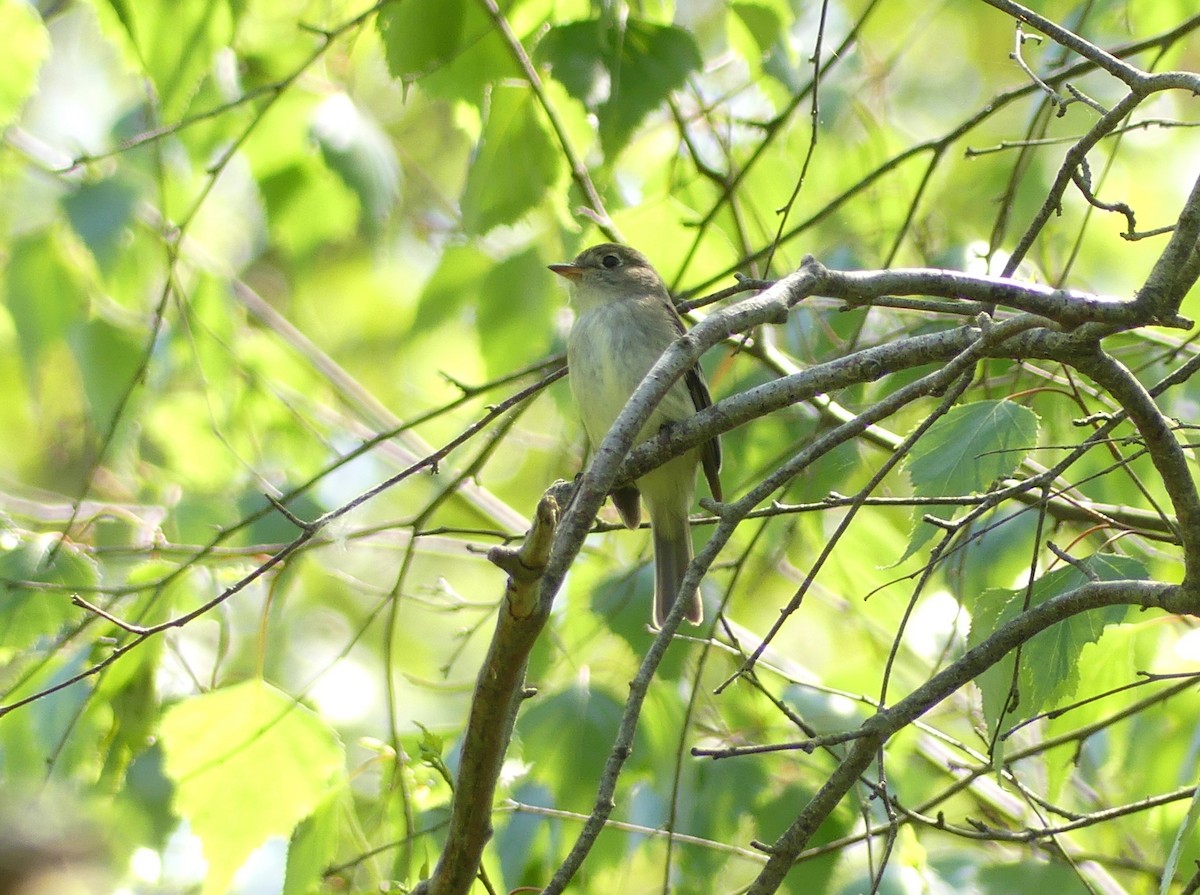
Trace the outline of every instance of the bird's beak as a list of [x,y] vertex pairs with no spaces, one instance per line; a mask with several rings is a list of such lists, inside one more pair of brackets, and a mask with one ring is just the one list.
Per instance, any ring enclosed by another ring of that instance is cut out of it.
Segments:
[[565,278],[572,281],[576,281],[580,279],[584,272],[584,268],[578,265],[571,263],[558,263],[548,265],[548,269]]

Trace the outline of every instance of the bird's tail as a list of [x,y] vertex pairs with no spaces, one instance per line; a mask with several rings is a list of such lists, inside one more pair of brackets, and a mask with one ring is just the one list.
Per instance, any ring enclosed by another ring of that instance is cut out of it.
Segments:
[[[679,592],[687,567],[693,556],[690,532],[686,524],[680,529],[660,524],[652,525],[653,533],[655,572],[655,598],[653,614],[653,626],[659,628],[670,611]],[[682,597],[689,602],[684,617],[693,624],[700,624],[703,618],[703,610],[698,590],[692,590],[690,594],[686,594]]]

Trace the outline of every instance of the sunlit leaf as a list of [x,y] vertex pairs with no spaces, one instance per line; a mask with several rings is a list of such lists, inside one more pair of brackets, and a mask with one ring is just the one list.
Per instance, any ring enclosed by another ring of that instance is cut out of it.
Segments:
[[[560,153],[537,112],[535,98],[527,87],[498,86],[492,91],[482,135],[469,169],[462,199],[463,224],[468,232],[481,235],[500,225],[513,223],[541,203],[560,172]],[[519,159],[519,170],[513,168]]]
[[342,747],[334,733],[309,710],[261,681],[248,681],[181,702],[165,713],[160,729],[168,775],[176,785],[175,808],[202,841],[208,868],[203,895],[220,895],[248,855],[271,836],[286,836],[324,800],[343,765]]
[[[0,656],[5,650],[31,649],[37,638],[53,633],[69,618],[80,613],[71,603],[70,594],[72,587],[88,591],[99,582],[99,570],[95,561],[70,543],[50,534],[24,538],[15,532],[7,532],[0,544]],[[24,585],[56,585],[52,589]]]
[[392,145],[377,124],[345,94],[335,94],[318,106],[313,113],[312,132],[326,163],[358,197],[364,211],[367,223],[375,226],[390,213],[399,196],[401,185],[401,170]]
[[328,172],[316,158],[299,161],[296,165],[279,170],[260,181],[262,195],[270,222],[271,241],[294,257],[307,257],[324,243],[341,241],[353,235],[359,211],[355,196],[342,180],[328,176]]
[[383,5],[376,22],[384,44],[388,66],[393,76],[407,82],[420,82],[423,89],[439,96],[466,100],[480,105],[486,85],[520,73],[513,57],[481,4],[472,0],[404,0]]
[[478,296],[480,282],[494,264],[494,260],[473,246],[450,246],[442,256],[441,262],[425,286],[421,294],[414,329],[419,332],[427,332],[458,316],[464,307],[472,306]]
[[1189,837],[1200,822],[1200,788],[1193,794],[1186,817],[1180,825],[1163,870],[1159,889],[1160,895],[1166,895],[1178,869],[1178,864],[1182,850]]
[[736,2],[731,4],[730,11],[742,23],[746,30],[752,37],[760,53],[766,55],[784,35],[784,27],[790,17],[786,4],[775,2]]
[[136,386],[136,379],[147,354],[147,334],[116,326],[102,319],[94,318],[72,331],[70,338],[82,376],[94,427],[99,431],[106,431],[112,423],[117,412]]
[[938,497],[978,493],[999,479],[1011,474],[1026,454],[1036,443],[1038,420],[1032,411],[1013,401],[979,401],[956,406],[933,424],[913,448],[906,466],[916,497]]
[[85,318],[88,305],[84,281],[79,268],[67,254],[62,241],[53,231],[43,231],[18,240],[13,244],[4,275],[5,295],[8,309],[15,323],[22,356],[28,371],[33,371],[40,359],[50,348],[64,340],[71,328],[80,324]]
[[0,3],[0,54],[5,61],[0,70],[0,130],[6,127],[16,116],[36,85],[37,73],[49,50],[49,38],[34,5],[19,0]]
[[343,828],[342,818],[352,812],[353,806],[347,803],[347,794],[343,791],[336,791],[325,798],[322,802],[296,829],[289,844],[284,886],[282,895],[307,895],[322,884],[325,873],[336,854],[340,834]]
[[121,0],[113,0],[112,4],[150,78],[160,103],[164,119],[173,122],[183,115],[213,63],[216,50],[229,44],[233,25],[233,14],[228,0],[179,0],[170,4],[125,2]]
[[[1023,647],[1017,681],[1017,704],[1011,704],[1013,657],[1007,657],[978,678],[977,682],[983,694],[984,714],[990,724],[997,724],[1003,716],[1007,724],[1033,715],[1072,695],[1078,686],[1078,658],[1085,645],[1098,641],[1106,626],[1120,622],[1126,615],[1126,606],[1113,606],[1077,614],[1036,635]],[[1090,581],[1084,569],[1098,580],[1109,581],[1146,578],[1144,565],[1134,559],[1113,554],[1093,554],[1082,561],[1082,569],[1070,566],[1051,571],[1035,581],[1029,592],[1029,604],[1031,608],[1076,589]],[[968,645],[977,645],[1023,611],[1026,595],[1025,588],[986,590],[969,608],[973,616]]]
[[553,309],[551,298],[553,285],[546,275],[545,264],[540,254],[531,250],[513,256],[493,265],[484,278],[480,292],[476,318],[481,347],[490,372],[494,374],[525,365],[545,354]]
[[[1036,444],[1039,422],[1036,414],[1020,404],[1003,400],[990,400],[958,405],[934,423],[914,447],[905,465],[915,496],[926,498],[973,495],[982,492],[999,480],[1012,474],[1026,455]],[[927,509],[920,506],[914,516],[913,533],[901,561],[911,556],[932,538],[937,529],[920,519]]]

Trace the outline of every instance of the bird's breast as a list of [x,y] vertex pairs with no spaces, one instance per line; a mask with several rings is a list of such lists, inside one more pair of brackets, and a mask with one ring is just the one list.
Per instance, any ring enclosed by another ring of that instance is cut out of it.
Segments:
[[[593,444],[599,443],[646,374],[674,339],[669,324],[665,327],[634,302],[615,302],[582,311],[574,323],[568,339],[568,359],[572,390],[586,430]],[[695,412],[682,381],[678,381],[663,400],[639,435],[639,441],[656,431],[664,422],[682,419]]]

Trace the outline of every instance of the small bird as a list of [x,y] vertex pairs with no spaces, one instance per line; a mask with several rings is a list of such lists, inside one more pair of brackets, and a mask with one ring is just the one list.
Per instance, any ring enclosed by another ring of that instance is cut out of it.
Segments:
[[[663,281],[643,254],[622,244],[604,243],[585,250],[571,262],[548,265],[550,270],[567,279],[576,317],[569,335],[567,355],[572,391],[591,446],[598,446],[638,385],[667,348],[686,330]],[[638,479],[634,484],[618,488],[610,495],[625,525],[632,530],[641,523],[640,495],[644,495],[651,523],[655,561],[655,599],[652,621],[659,628],[679,596],[680,586],[693,553],[688,520],[694,496],[697,460],[702,464],[713,498],[722,501],[719,477],[720,443],[715,437],[702,446],[670,460]],[[672,385],[634,441],[644,442],[663,426],[685,420],[712,402],[698,363]],[[685,617],[694,624],[702,622],[703,612],[699,594],[695,591],[680,597],[689,601]]]

